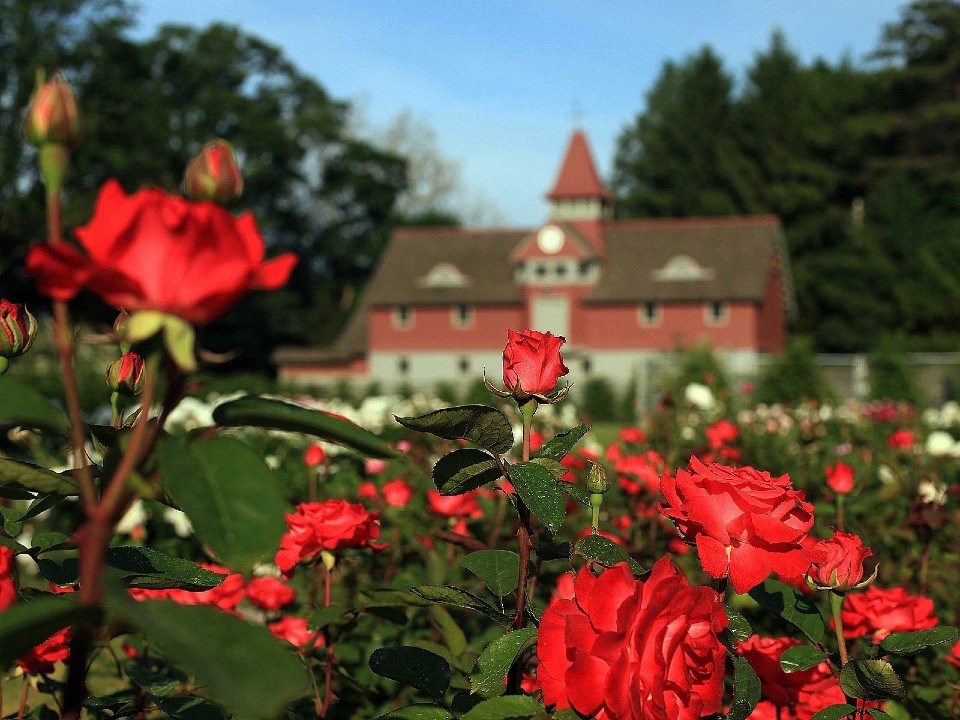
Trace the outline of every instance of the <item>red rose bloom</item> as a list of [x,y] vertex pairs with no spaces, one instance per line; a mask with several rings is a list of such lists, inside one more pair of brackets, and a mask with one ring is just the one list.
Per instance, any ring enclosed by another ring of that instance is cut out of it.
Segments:
[[128,592],[137,601],[167,599],[182,605],[207,605],[214,606],[226,612],[234,611],[244,596],[244,581],[242,576],[222,566],[210,563],[198,563],[199,566],[210,571],[226,576],[218,586],[205,591],[194,591],[182,589],[145,589],[131,588]]
[[284,514],[289,530],[282,537],[275,561],[285,577],[290,577],[296,564],[315,558],[323,550],[335,550],[343,548],[360,548],[369,547],[378,550],[386,546],[375,542],[380,536],[379,514],[368,512],[361,503],[354,504],[338,499],[298,504],[295,512]]
[[524,400],[534,395],[546,396],[555,389],[558,379],[569,372],[563,363],[560,348],[565,341],[564,337],[555,337],[549,332],[543,333],[528,329],[520,333],[508,330],[508,342],[503,352],[503,381],[506,388],[519,400]]
[[295,590],[275,577],[263,576],[254,578],[246,585],[245,592],[246,597],[256,606],[267,611],[275,611],[293,602],[297,596]]
[[705,434],[709,447],[713,449],[718,449],[730,442],[737,439],[740,434],[739,428],[728,420],[723,419],[716,422],[710,426],[705,430]]
[[706,465],[693,457],[686,472],[680,468],[674,478],[665,473],[661,478],[661,489],[666,501],[658,507],[661,513],[674,521],[682,537],[695,542],[704,572],[715,578],[729,577],[735,590],[742,594],[762,582],[773,570],[786,575],[801,575],[806,571],[813,558],[803,542],[813,524],[813,508],[802,492],[794,489],[787,475],[774,478],[767,472],[748,467],[732,468],[717,464]]
[[641,429],[631,426],[622,428],[618,433],[618,440],[625,443],[637,444],[642,443],[646,440],[646,434]]
[[304,456],[304,462],[306,466],[312,468],[318,466],[326,460],[326,454],[322,445],[318,443],[312,443],[306,450]]
[[74,230],[84,252],[66,244],[32,246],[27,258],[28,271],[36,278],[41,292],[57,300],[71,300],[85,286],[112,306],[130,311],[152,310],[174,315],[196,325],[207,324],[224,313],[250,289],[275,289],[285,284],[297,258],[291,252],[264,263],[264,242],[249,212],[237,218],[213,202],[191,202],[156,189],[141,189],[129,197],[114,179],[102,187],[90,223]]
[[62,629],[40,644],[36,646],[23,656],[16,660],[16,664],[26,673],[50,674],[54,671],[56,662],[68,660],[69,656],[69,643],[71,636],[71,631],[68,627]]
[[301,650],[308,650],[323,644],[322,632],[310,630],[306,618],[290,616],[286,616],[276,622],[270,623],[267,627],[276,638],[287,641]]
[[427,491],[427,509],[433,514],[450,517],[467,517],[472,519],[479,517],[483,514],[481,509],[476,500],[478,494],[475,490],[458,495],[448,496],[441,495],[438,491],[431,489]]
[[790,647],[802,644],[799,640],[787,637],[777,638],[764,638],[754,635],[748,639],[738,644],[738,650],[756,672],[761,682],[762,698],[775,708],[781,708],[785,712],[770,714],[760,707],[749,718],[780,717],[807,720],[818,711],[832,704],[845,702],[844,695],[826,662],[804,671],[785,673],[780,666],[780,659],[784,651]]
[[845,591],[858,584],[863,578],[863,561],[872,555],[870,548],[864,546],[860,537],[856,535],[836,530],[831,538],[819,541],[814,548],[814,552],[819,556],[810,566],[807,576],[813,583],[822,588],[829,588]]
[[911,449],[915,443],[915,438],[913,432],[909,429],[901,429],[893,432],[888,436],[887,441],[888,446],[892,449],[905,451]]
[[854,483],[854,473],[853,468],[846,464],[840,461],[825,469],[826,481],[828,487],[836,493],[841,494],[847,494],[852,491]]
[[560,708],[573,707],[579,714],[603,720],[691,720],[720,711],[722,698],[725,651],[717,636],[728,623],[719,595],[708,587],[691,587],[681,572],[667,557],[656,561],[646,582],[635,579],[624,562],[604,571],[597,578],[587,567],[580,570],[574,584],[575,598],[554,597],[545,611],[539,628],[537,674],[546,704]]
[[401,478],[396,478],[383,485],[382,494],[387,505],[394,507],[405,507],[413,497],[414,491],[412,487]]
[[935,627],[939,621],[934,612],[934,605],[932,599],[922,596],[909,594],[901,587],[882,589],[874,585],[861,593],[847,594],[841,614],[845,637],[854,638],[871,634],[873,643],[879,642],[892,632],[911,632]]
[[6,546],[0,546],[0,612],[8,608],[16,601],[17,593],[13,575],[15,553],[12,549]]

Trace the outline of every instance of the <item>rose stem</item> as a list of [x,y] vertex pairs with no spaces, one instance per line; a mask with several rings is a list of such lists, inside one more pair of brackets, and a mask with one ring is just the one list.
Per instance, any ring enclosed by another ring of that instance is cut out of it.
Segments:
[[[517,609],[511,627],[512,631],[524,627],[527,596],[528,568],[532,544],[530,538],[530,514],[529,510],[518,494],[516,500],[519,520],[517,532],[518,549],[520,557],[517,596]],[[522,420],[522,461],[527,462],[530,458],[532,419],[538,407],[536,399],[530,399],[520,405]],[[519,660],[511,666],[508,678],[508,692],[518,692],[522,670]]]
[[[330,638],[329,626],[325,625],[322,632],[324,641],[325,653],[324,697],[320,714],[320,718],[326,717],[332,698],[332,676],[334,657],[334,648]],[[324,557],[322,563],[324,570],[324,590],[323,607],[329,607],[332,599],[332,574],[333,562],[328,562]]]
[[846,643],[843,628],[841,617],[841,610],[845,595],[834,591],[828,591],[829,595],[831,609],[838,645],[840,657],[840,664],[841,668],[847,664],[848,659]]
[[836,516],[837,524],[837,529],[842,532],[845,532],[844,521],[844,495],[838,493],[836,496],[836,506],[837,512]]
[[[145,371],[144,389],[141,395],[141,409],[132,431],[129,446],[122,456],[101,500],[87,510],[87,519],[75,535],[79,552],[80,583],[78,595],[79,604],[85,607],[97,607],[103,599],[102,577],[105,553],[113,533],[113,529],[130,497],[127,479],[149,450],[143,441],[149,426],[149,410],[155,394],[158,356],[149,357]],[[93,630],[87,623],[75,626],[70,645],[70,657],[68,674],[63,693],[64,705],[63,720],[79,720],[83,702],[88,692],[86,684],[87,660],[93,639]]]
[[[56,299],[53,303],[53,315],[54,319],[53,336],[54,344],[60,361],[64,390],[64,398],[68,411],[71,427],[71,444],[73,456],[73,465],[72,474],[77,484],[83,506],[87,511],[95,504],[96,498],[92,475],[84,457],[85,435],[74,364],[74,349],[67,302]],[[46,219],[48,242],[53,246],[64,242],[62,231],[62,200],[60,187],[51,187],[46,194]]]
[[918,572],[919,592],[921,595],[925,595],[927,591],[929,565],[932,546],[932,537],[927,536],[925,543]]

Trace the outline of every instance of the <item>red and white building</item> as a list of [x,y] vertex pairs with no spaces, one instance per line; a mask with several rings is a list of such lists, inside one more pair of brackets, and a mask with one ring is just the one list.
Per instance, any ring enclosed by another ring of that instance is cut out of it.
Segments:
[[515,229],[401,228],[393,234],[360,304],[338,341],[328,349],[284,348],[275,353],[281,379],[319,384],[334,379],[378,380],[386,387],[402,384],[416,387],[475,379],[485,366],[497,378],[508,330],[530,328],[565,336],[564,357],[572,374],[581,380],[595,374],[621,383],[651,361],[680,348],[707,342],[735,373],[751,373],[761,355],[784,349],[787,319],[793,305],[788,262],[779,221],[773,216],[630,220],[612,220],[612,195],[599,178],[584,133],[574,132],[553,188],[549,192],[550,218],[538,228]]

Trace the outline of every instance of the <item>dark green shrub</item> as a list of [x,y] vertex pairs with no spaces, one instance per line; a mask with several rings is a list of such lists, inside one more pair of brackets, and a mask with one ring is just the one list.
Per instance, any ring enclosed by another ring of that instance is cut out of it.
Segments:
[[756,392],[756,401],[763,403],[780,403],[795,405],[807,400],[834,400],[835,396],[818,364],[811,338],[798,337],[790,340],[785,353],[777,358],[761,373]]

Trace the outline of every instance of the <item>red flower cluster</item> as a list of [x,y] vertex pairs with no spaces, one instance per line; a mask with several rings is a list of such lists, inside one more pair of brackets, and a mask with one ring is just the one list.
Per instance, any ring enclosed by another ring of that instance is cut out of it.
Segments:
[[282,537],[275,561],[285,577],[290,577],[297,564],[315,558],[323,550],[370,547],[378,551],[386,546],[374,542],[380,537],[379,514],[368,512],[361,503],[353,504],[341,499],[298,504],[295,512],[284,514],[289,530]]
[[910,594],[900,587],[885,589],[872,586],[863,592],[847,595],[841,614],[841,619],[845,636],[853,639],[870,634],[874,643],[879,642],[892,632],[911,632],[935,627],[939,621],[934,612],[934,604],[930,598]]
[[13,573],[15,558],[15,554],[13,550],[6,546],[0,546],[0,612],[8,608],[16,601],[17,593],[13,577]]
[[264,263],[264,241],[250,213],[235,217],[213,202],[192,202],[156,189],[141,189],[129,197],[114,179],[102,187],[90,222],[74,231],[85,253],[67,244],[33,246],[27,256],[27,266],[43,293],[57,300],[69,300],[86,287],[112,306],[130,311],[153,310],[171,314],[197,325],[205,325],[220,316],[251,289],[275,289],[285,284],[297,259],[291,252]]
[[276,611],[293,602],[297,595],[293,588],[274,577],[264,576],[254,578],[246,584],[245,596],[256,606],[267,611]]
[[524,400],[532,396],[546,396],[555,389],[559,377],[566,375],[569,371],[563,363],[560,348],[565,341],[564,337],[557,337],[548,332],[544,333],[528,329],[520,333],[508,330],[508,342],[503,352],[503,381],[507,390],[519,400]]
[[722,418],[706,428],[705,435],[709,447],[718,457],[735,461],[740,458],[740,451],[728,445],[740,437],[740,429],[728,420]]
[[180,589],[143,589],[133,588],[129,590],[131,596],[138,601],[146,600],[167,599],[182,605],[209,605],[214,606],[226,612],[233,612],[243,598],[245,590],[243,577],[222,566],[209,563],[197,563],[203,568],[226,576],[219,586],[203,591],[192,591]]
[[617,476],[618,484],[624,492],[630,495],[638,495],[644,490],[655,494],[659,489],[659,478],[665,467],[665,462],[662,456],[654,450],[647,450],[637,454],[624,454],[618,445],[610,445],[605,452],[606,459],[613,463]]
[[555,597],[545,611],[540,625],[537,652],[540,662],[537,673],[545,703],[560,708],[573,707],[579,714],[603,720],[691,720],[720,711],[722,698],[725,651],[717,635],[729,624],[718,593],[707,587],[691,587],[681,572],[667,557],[656,561],[646,582],[635,579],[624,562],[606,570],[598,578],[586,567],[575,577],[573,598]]
[[915,437],[913,431],[909,429],[900,429],[893,432],[888,436],[887,441],[888,447],[895,450],[902,451],[906,451],[912,449],[915,444]]
[[738,649],[757,674],[761,682],[762,700],[750,716],[750,720],[807,720],[818,711],[832,704],[845,702],[844,695],[826,662],[804,671],[785,673],[780,666],[780,659],[784,651],[790,647],[802,644],[799,640],[787,637],[777,638],[764,638],[754,635],[748,639],[738,644]]
[[716,463],[707,465],[692,457],[687,472],[679,468],[675,478],[665,474],[661,477],[661,488],[666,501],[658,507],[661,513],[675,522],[678,530],[685,539],[695,542],[704,571],[714,578],[729,577],[736,592],[743,593],[762,582],[775,569],[783,575],[803,575],[813,558],[803,542],[813,524],[813,506],[804,499],[804,493],[794,489],[787,475],[774,478],[767,472],[748,467],[734,469]]

